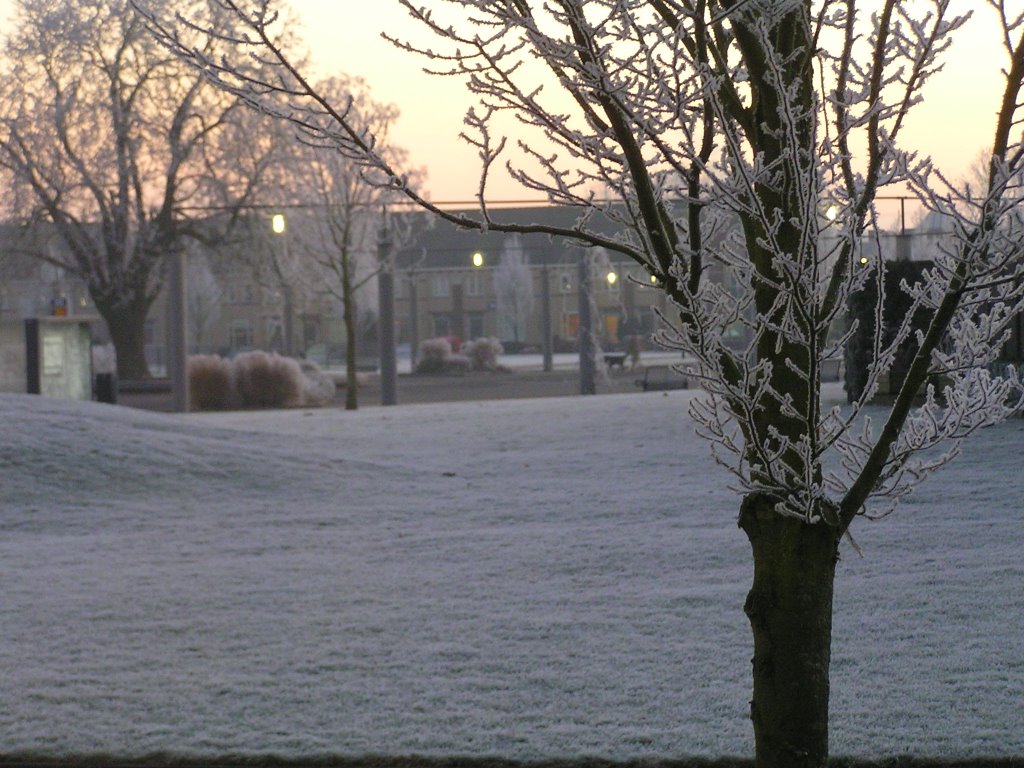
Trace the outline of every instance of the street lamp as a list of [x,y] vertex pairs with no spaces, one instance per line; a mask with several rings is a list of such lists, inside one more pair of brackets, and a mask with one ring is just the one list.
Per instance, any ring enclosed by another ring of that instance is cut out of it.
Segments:
[[[274,261],[281,286],[284,300],[283,315],[284,352],[286,356],[293,356],[294,309],[293,304],[292,287],[284,277],[284,272],[275,255]],[[282,213],[274,213],[271,218],[271,229],[274,235],[283,235],[286,231],[286,216]],[[288,249],[288,242],[284,240],[284,256],[287,261]]]
[[609,271],[606,276],[607,281],[610,286],[614,286],[618,278],[617,274],[613,271]]
[[485,262],[484,256],[481,252],[477,251],[472,254],[472,265],[477,268],[482,268]]

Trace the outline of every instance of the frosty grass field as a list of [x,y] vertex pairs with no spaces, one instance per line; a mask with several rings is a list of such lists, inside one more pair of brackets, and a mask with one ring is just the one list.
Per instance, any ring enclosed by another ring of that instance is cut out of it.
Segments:
[[[367,409],[176,415],[1,394],[0,521],[0,752],[145,754],[156,751],[193,754],[492,755],[522,759],[591,755],[618,759],[749,754],[753,743],[747,718],[751,642],[742,604],[751,575],[748,545],[735,524],[737,501],[686,416],[686,392]],[[832,751],[839,756],[1011,756],[1024,754],[1024,567],[1022,532],[1024,421],[1018,419],[977,435],[957,462],[930,480],[887,520],[854,525],[864,559],[844,545],[835,606]]]

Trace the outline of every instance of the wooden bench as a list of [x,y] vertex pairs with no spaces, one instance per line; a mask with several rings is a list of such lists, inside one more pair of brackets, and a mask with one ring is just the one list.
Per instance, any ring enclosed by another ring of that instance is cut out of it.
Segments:
[[662,391],[688,388],[688,378],[675,370],[673,366],[665,365],[652,365],[645,368],[643,378],[636,380],[635,384],[644,391]]
[[603,357],[605,365],[609,368],[617,366],[620,370],[624,370],[624,364],[627,356],[626,352],[613,351],[611,352],[604,352]]

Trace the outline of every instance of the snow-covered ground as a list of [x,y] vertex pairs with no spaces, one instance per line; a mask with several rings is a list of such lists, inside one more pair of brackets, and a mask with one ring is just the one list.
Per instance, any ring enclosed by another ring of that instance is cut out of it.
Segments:
[[[736,500],[693,432],[685,407],[691,391],[330,411],[169,415],[0,394],[0,752],[224,753],[463,754],[534,758],[588,754],[615,757],[749,754],[749,631],[741,607],[750,578],[749,547],[735,524]],[[951,756],[1024,755],[1024,569],[1022,528],[1024,420],[979,433],[958,462],[933,478],[889,519],[854,527],[865,558],[846,548],[839,568],[833,666],[833,752],[861,756],[912,754]]]

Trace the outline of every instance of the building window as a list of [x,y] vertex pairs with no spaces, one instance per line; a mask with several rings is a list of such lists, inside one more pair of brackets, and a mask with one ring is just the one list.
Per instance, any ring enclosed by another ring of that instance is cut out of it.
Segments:
[[477,339],[485,336],[484,325],[484,317],[482,312],[471,312],[467,313],[468,327],[468,335],[469,339]]
[[562,318],[561,328],[562,332],[562,337],[566,339],[576,339],[579,331],[579,315],[575,312],[564,312]]
[[445,337],[451,335],[451,317],[447,314],[435,314],[433,317],[433,337]]
[[[276,316],[266,318],[266,336],[268,348],[274,351],[281,351],[283,348],[283,326],[281,318]],[[245,321],[234,321],[237,322],[247,322]]]
[[431,276],[431,295],[435,298],[445,298],[450,296],[450,285],[448,275],[441,274]]
[[566,294],[572,293],[573,289],[573,278],[571,272],[567,271],[563,271],[559,276],[559,293]]
[[303,333],[303,343],[305,348],[321,343],[323,335],[322,319],[319,316],[307,315],[302,317]]
[[487,285],[489,274],[476,271],[469,274],[465,282],[467,295],[472,296],[481,296],[487,294]]
[[253,329],[252,320],[236,319],[231,322],[230,331],[230,345],[232,350],[236,352],[250,349],[254,346]]

